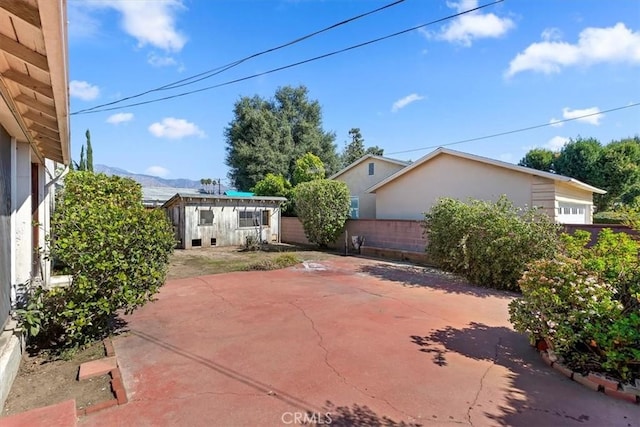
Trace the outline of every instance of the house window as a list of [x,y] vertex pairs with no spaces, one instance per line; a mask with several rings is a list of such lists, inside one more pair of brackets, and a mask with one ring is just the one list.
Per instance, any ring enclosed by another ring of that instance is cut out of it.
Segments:
[[373,163],[369,163],[368,166],[368,174],[370,175],[374,175],[374,170],[375,164]]
[[353,219],[358,219],[359,217],[359,197],[355,196],[351,197],[350,212],[350,218]]
[[213,225],[214,215],[213,210],[202,209],[200,210],[199,211],[199,225]]

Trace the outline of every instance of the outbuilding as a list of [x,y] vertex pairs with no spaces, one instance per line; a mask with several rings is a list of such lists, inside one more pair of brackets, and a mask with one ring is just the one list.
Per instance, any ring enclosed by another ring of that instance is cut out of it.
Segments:
[[178,248],[187,249],[194,247],[229,246],[237,246],[244,245],[248,238],[261,242],[280,242],[281,205],[288,199],[281,197],[196,194],[186,194],[178,193],[163,204],[174,227]]

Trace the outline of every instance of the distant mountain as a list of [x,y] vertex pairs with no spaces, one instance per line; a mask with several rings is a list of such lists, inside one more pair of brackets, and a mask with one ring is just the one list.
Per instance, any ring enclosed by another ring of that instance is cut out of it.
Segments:
[[[199,181],[179,178],[177,179],[167,179],[149,175],[132,173],[122,169],[99,164],[94,166],[94,170],[99,173],[104,173],[108,175],[113,175],[130,178],[141,184],[144,187],[168,187],[194,189],[201,189],[202,185]],[[226,191],[229,187],[222,185],[220,188],[221,192]]]

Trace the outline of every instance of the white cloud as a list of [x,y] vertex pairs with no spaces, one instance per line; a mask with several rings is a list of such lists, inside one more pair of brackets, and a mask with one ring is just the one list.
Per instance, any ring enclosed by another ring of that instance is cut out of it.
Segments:
[[147,62],[151,65],[155,67],[160,67],[173,66],[178,65],[176,61],[173,57],[169,56],[161,56],[152,52],[147,55]]
[[145,170],[145,174],[155,176],[162,177],[166,177],[170,172],[169,170],[161,166],[150,166]]
[[555,127],[562,127],[564,124],[565,123],[558,120],[560,119],[552,118],[549,122],[550,126]]
[[626,27],[624,23],[618,23],[614,26],[606,28],[586,28],[580,33],[578,43],[572,44],[557,40],[551,40],[547,39],[541,42],[531,44],[511,61],[505,74],[508,78],[522,71],[535,71],[547,74],[560,72],[562,68],[570,66],[586,66],[606,62],[619,63],[640,64],[640,32],[635,32]]
[[421,100],[425,97],[414,93],[411,94],[406,96],[394,102],[391,109],[392,112],[396,112],[414,102],[420,101]]
[[96,35],[100,28],[100,24],[99,20],[95,18],[81,5],[77,2],[68,2],[67,12],[68,14],[68,34],[70,39],[79,38],[77,39],[90,38]]
[[[563,119],[573,119],[578,118],[575,120],[582,122],[591,124],[596,126],[600,124],[600,120],[605,116],[603,114],[599,114],[600,110],[598,107],[590,107],[592,108],[570,110],[570,108],[563,108]],[[589,117],[576,118],[587,115]]]
[[[443,40],[459,43],[465,46],[471,46],[473,40],[481,38],[497,38],[502,36],[515,27],[515,23],[509,18],[502,18],[492,13],[482,13],[479,11],[474,11],[460,16],[454,19],[451,23],[444,26],[437,37]],[[461,0],[458,2],[447,2],[447,6],[454,9],[460,13],[478,7],[478,0]]]
[[133,120],[135,114],[131,113],[117,113],[108,117],[106,121],[108,123],[117,125],[121,123],[127,122]]
[[150,125],[148,129],[150,133],[159,138],[180,139],[191,136],[203,137],[207,135],[196,125],[183,119],[179,119],[171,117],[167,117],[160,122],[156,122]]
[[188,38],[176,28],[177,13],[186,9],[182,0],[136,0],[132,1],[112,0],[96,0],[87,3],[86,7],[106,7],[114,9],[121,13],[122,17],[121,24],[125,32],[136,39],[140,47],[150,45],[163,50],[173,52],[179,52],[185,44]]
[[556,136],[552,138],[545,144],[545,147],[549,149],[555,151],[559,151],[568,141],[569,143],[569,138],[564,137],[560,136]]
[[541,37],[544,41],[552,41],[561,40],[562,38],[562,32],[557,28],[547,28],[542,32]]
[[100,90],[98,86],[91,84],[85,81],[80,81],[74,80],[69,83],[69,90],[70,96],[80,99],[84,101],[88,101],[96,99],[100,94]]

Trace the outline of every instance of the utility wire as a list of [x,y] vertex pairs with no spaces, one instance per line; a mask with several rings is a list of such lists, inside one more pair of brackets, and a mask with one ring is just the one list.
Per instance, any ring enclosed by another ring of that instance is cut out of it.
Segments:
[[212,77],[237,66],[247,61],[255,58],[293,45],[323,33],[334,29],[365,17],[385,10],[404,2],[405,0],[398,0],[378,8],[347,19],[334,24],[275,47],[255,53],[235,61],[194,75],[165,85],[107,103],[102,104],[83,110],[76,112],[81,113],[101,108],[146,95],[150,93],[178,88],[198,82]]
[[634,107],[640,106],[640,102],[639,102],[626,105],[588,114],[561,120],[554,120],[548,123],[521,128],[483,136],[466,139],[448,143],[406,150],[399,151],[388,153],[390,155],[409,153],[442,147],[477,141],[487,139],[518,133],[545,127],[557,125],[559,123],[564,123],[602,114],[621,110]]
[[263,72],[214,85],[173,95],[146,101],[108,108],[93,107],[93,109],[87,109],[74,112],[70,115],[87,114],[114,110],[159,102],[185,96],[229,85],[259,77],[315,61],[353,50],[401,35],[432,25],[458,17],[462,15],[488,7],[504,1],[505,0],[495,0],[497,1],[454,14],[426,23],[358,44],[301,61],[276,68]]

